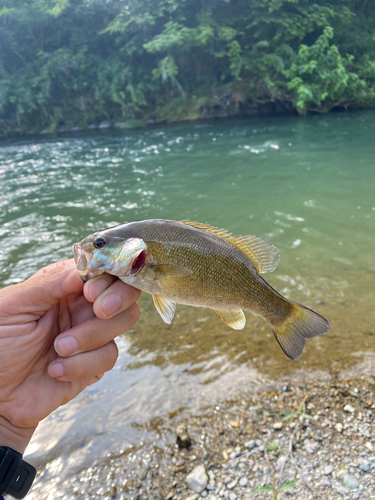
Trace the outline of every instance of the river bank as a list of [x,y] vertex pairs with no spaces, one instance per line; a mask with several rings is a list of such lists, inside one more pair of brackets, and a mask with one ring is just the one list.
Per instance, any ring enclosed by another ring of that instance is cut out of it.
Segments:
[[[299,500],[372,498],[375,487],[375,436],[374,431],[375,395],[374,385],[364,380],[345,382],[333,381],[327,382],[277,386],[252,397],[203,408],[188,419],[182,418],[176,413],[148,422],[149,430],[156,431],[158,438],[151,442],[142,442],[137,446],[129,447],[116,456],[109,455],[59,486],[63,499],[138,500],[197,500],[203,498],[210,500],[247,500],[272,498],[272,487],[278,499],[295,498]],[[176,445],[176,429],[181,437],[180,445]],[[192,444],[187,449],[189,442],[184,427],[188,433]]]

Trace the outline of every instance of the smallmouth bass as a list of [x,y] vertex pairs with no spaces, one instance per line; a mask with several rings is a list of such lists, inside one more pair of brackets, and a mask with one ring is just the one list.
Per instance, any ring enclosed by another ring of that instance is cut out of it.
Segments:
[[270,326],[277,341],[287,356],[295,361],[301,356],[307,339],[330,332],[330,324],[325,318],[304,306],[283,297],[258,274],[274,271],[278,263],[279,255],[275,246],[264,238],[253,236],[234,236],[225,230],[196,222],[153,219],[127,223],[93,233],[72,246],[77,269],[85,281],[104,272],[117,276],[124,282],[138,289],[152,294],[155,307],[164,321],[171,324],[177,303],[212,309],[220,319],[233,329],[239,330],[245,327],[246,320],[243,310],[248,310],[262,317]]

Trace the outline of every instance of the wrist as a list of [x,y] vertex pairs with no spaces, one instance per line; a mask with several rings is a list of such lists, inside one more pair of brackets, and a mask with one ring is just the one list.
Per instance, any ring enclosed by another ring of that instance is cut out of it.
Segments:
[[0,415],[0,446],[3,446],[11,448],[23,455],[27,446],[28,445],[35,430],[35,428],[25,428],[17,427],[12,424],[6,419]]

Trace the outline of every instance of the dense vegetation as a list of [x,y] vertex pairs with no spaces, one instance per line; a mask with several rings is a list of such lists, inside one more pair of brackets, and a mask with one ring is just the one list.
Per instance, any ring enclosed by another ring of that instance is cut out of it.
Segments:
[[0,0],[0,131],[31,131],[97,124],[104,120],[125,122],[129,125],[148,120],[169,121],[202,117],[253,113],[262,110],[306,113],[310,111],[325,112],[337,107],[367,107],[375,105],[375,2],[370,0],[24,0]]

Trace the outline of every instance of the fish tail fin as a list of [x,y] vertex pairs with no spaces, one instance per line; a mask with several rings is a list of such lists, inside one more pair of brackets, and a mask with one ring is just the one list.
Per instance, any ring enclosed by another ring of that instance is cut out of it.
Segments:
[[297,303],[290,302],[291,308],[291,313],[280,323],[271,325],[274,336],[284,352],[290,359],[297,360],[302,354],[306,343],[308,339],[325,334],[330,331],[331,327],[329,322],[323,317],[317,313],[306,307]]

